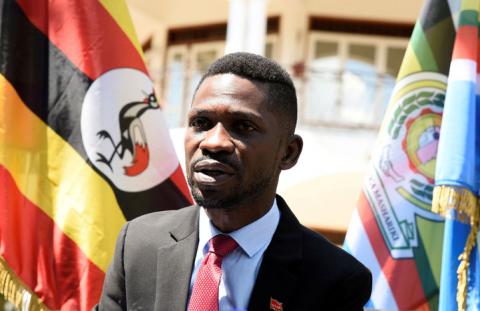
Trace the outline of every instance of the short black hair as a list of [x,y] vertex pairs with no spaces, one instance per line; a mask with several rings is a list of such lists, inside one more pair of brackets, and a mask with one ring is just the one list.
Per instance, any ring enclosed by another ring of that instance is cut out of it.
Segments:
[[206,78],[217,75],[231,73],[250,80],[259,81],[265,83],[267,104],[272,111],[281,113],[284,120],[286,122],[285,126],[289,134],[293,134],[296,126],[297,118],[297,100],[295,88],[292,80],[287,72],[276,62],[268,58],[255,54],[243,52],[238,52],[225,55],[211,64],[207,71],[202,77],[196,88],[195,93]]

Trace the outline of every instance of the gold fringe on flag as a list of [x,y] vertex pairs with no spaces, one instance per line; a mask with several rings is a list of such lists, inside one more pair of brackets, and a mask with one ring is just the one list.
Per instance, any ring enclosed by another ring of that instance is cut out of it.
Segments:
[[18,278],[13,271],[9,268],[4,259],[0,255],[0,292],[5,298],[8,301],[15,305],[16,308],[23,311],[46,311],[50,310],[22,283]]
[[456,219],[464,223],[470,223],[473,216],[477,213],[477,198],[467,189],[459,187],[447,186],[435,186],[433,194],[432,207],[432,211],[445,217],[450,217],[446,211],[453,209],[456,211]]
[[465,247],[463,253],[459,256],[460,264],[457,270],[458,280],[457,294],[457,298],[458,310],[466,310],[467,286],[468,277],[467,273],[469,268],[470,262],[469,263],[470,254],[475,244],[478,230],[479,222],[478,212],[472,217],[471,224],[471,230],[467,239]]
[[[457,272],[458,279],[457,292],[457,306],[459,311],[466,311],[467,303],[467,296],[468,270],[470,263],[469,259],[472,250],[475,245],[479,224],[479,212],[480,208],[479,203],[475,195],[465,188],[448,186],[438,186],[434,188],[432,204],[432,211],[447,217],[452,217],[464,223],[468,223],[472,226],[465,245],[464,250],[458,259],[460,262]],[[455,213],[447,213],[453,209]]]

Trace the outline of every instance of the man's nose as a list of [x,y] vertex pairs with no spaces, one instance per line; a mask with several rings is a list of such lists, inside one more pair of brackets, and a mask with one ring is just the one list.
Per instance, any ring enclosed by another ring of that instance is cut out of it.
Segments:
[[206,135],[202,141],[199,146],[201,150],[205,150],[213,153],[222,152],[226,152],[230,153],[234,151],[234,145],[231,137],[229,133],[221,123],[217,123],[214,127],[207,131]]

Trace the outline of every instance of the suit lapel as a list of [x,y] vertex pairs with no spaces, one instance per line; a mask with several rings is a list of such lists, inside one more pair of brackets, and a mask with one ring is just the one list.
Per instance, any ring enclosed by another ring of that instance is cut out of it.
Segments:
[[297,273],[302,257],[302,235],[298,221],[288,207],[284,200],[280,196],[276,196],[277,204],[281,213],[279,224],[274,234],[271,242],[264,254],[264,257],[251,296],[248,310],[252,311],[257,310],[270,310],[271,302],[272,299],[283,304],[283,308],[289,307],[289,303],[298,285],[298,277]]
[[[198,242],[198,212],[199,208],[195,206],[185,219],[180,221],[180,225],[169,232],[170,236],[168,242],[158,249],[157,256],[157,270],[156,291],[155,306],[154,310],[158,311],[162,310],[185,310],[187,302],[190,280],[191,275]],[[166,283],[165,280],[171,280]]]

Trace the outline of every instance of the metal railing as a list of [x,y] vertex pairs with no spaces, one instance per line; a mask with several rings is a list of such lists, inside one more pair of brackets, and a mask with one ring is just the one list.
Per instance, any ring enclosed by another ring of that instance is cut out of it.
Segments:
[[[299,110],[299,124],[314,126],[318,125],[348,128],[366,128],[377,129],[382,121],[395,81],[393,77],[389,75],[370,71],[353,70],[322,70],[307,68],[301,78],[294,78],[297,91]],[[192,78],[198,79],[200,73],[188,70],[175,73],[172,67],[168,75],[163,75],[161,81],[156,81],[157,88],[161,90],[161,100],[168,123],[170,127],[183,127],[185,120],[184,115],[188,109],[195,86]]]

